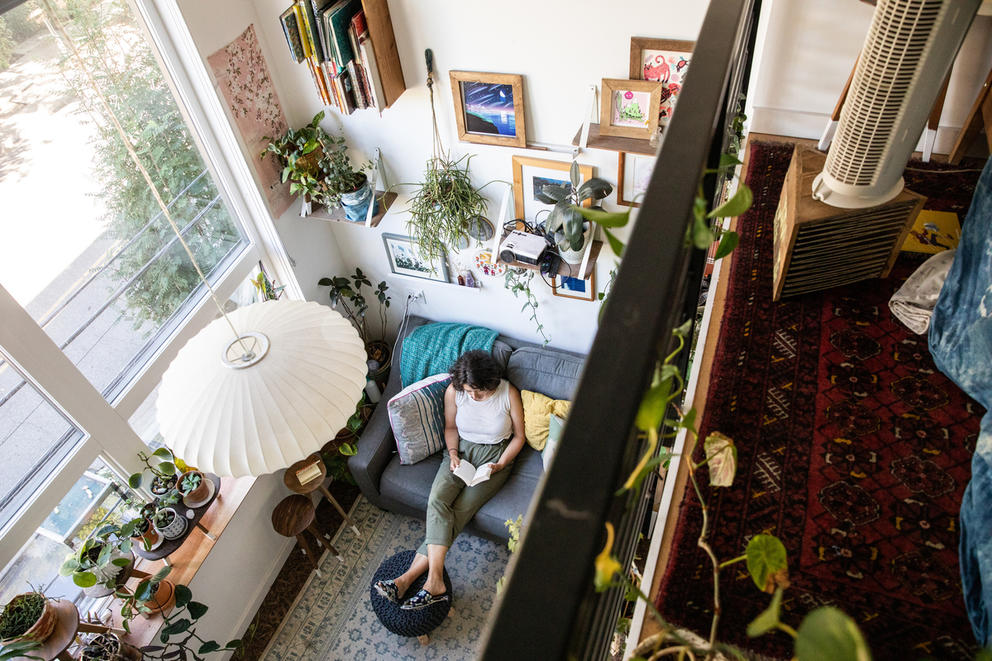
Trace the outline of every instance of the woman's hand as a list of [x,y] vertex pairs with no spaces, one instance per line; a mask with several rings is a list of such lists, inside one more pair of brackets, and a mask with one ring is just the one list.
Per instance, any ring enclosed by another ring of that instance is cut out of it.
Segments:
[[504,468],[505,468],[505,464],[501,462],[491,462],[491,474],[498,472]]
[[449,468],[452,472],[457,469],[460,464],[460,459],[457,451],[451,450],[449,453],[449,458],[450,462],[449,464]]

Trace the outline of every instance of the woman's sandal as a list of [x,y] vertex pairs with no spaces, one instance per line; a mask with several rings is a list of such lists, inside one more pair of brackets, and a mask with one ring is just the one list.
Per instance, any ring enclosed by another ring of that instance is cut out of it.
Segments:
[[389,601],[396,604],[400,604],[400,597],[398,588],[393,580],[379,580],[373,585],[378,594]]
[[405,601],[400,607],[403,610],[417,610],[422,609],[437,603],[445,602],[450,600],[450,593],[446,593],[439,595],[434,595],[424,589],[420,589],[416,594]]

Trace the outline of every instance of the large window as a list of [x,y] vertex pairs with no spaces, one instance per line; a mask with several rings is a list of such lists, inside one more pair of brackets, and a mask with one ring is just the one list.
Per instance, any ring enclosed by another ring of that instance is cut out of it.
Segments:
[[[196,135],[187,118],[205,116],[187,80],[170,79],[158,62],[165,61],[174,73],[183,66],[175,54],[155,53],[146,29],[127,0],[29,0],[0,16],[0,222],[4,237],[0,244],[0,451],[4,460],[0,478],[0,594],[7,595],[26,589],[25,581],[60,587],[51,570],[98,518],[119,515],[127,496],[118,476],[135,466],[142,441],[154,427],[154,389],[179,346],[218,314],[151,188],[133,162],[115,124],[119,121],[177,226],[221,300],[229,298],[260,257],[257,235],[237,194],[236,173],[199,145],[215,143]],[[137,0],[145,16],[154,0]],[[174,46],[158,29],[158,43]],[[186,101],[180,107],[173,89]]]

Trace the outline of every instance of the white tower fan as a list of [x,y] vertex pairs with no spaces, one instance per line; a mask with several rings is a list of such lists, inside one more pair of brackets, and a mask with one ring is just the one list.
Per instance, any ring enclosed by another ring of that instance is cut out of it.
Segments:
[[872,20],[823,170],[812,182],[813,197],[832,206],[851,209],[877,206],[897,196],[903,188],[902,174],[923,130],[936,97],[982,0],[878,0]]

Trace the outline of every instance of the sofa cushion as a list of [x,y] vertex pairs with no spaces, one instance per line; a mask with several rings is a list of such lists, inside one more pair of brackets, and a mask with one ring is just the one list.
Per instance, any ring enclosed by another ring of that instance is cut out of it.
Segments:
[[508,362],[507,371],[509,381],[519,389],[538,392],[554,399],[566,400],[571,399],[578,384],[584,362],[582,357],[548,348],[521,347],[513,352]]
[[548,440],[550,420],[552,414],[565,418],[569,413],[571,402],[567,400],[554,400],[542,394],[528,390],[522,390],[521,394],[524,416],[524,424],[527,443],[534,449],[539,451],[543,450]]
[[396,443],[401,464],[414,464],[445,448],[444,426],[444,395],[450,380],[450,375],[445,373],[427,377],[406,387],[388,401],[387,406],[390,423]]
[[388,464],[382,474],[379,487],[382,495],[422,512],[426,512],[429,493],[434,479],[441,461],[448,459],[442,454],[438,454],[425,460],[412,465],[401,465],[398,457],[394,457]]

